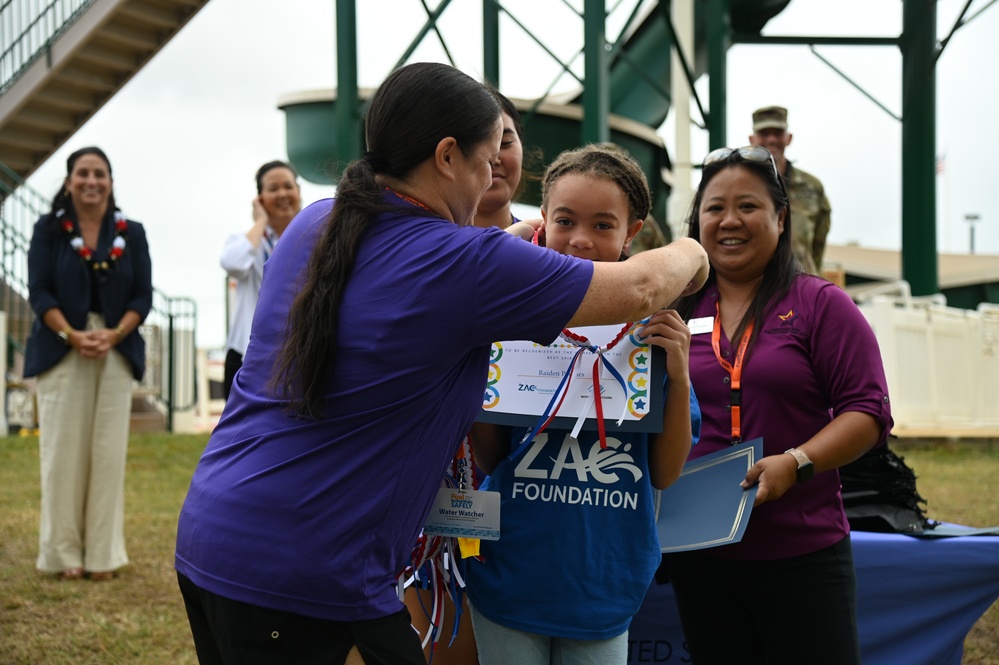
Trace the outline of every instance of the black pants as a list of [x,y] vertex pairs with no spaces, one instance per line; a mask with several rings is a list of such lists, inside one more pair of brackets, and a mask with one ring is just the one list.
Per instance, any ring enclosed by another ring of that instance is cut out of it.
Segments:
[[239,370],[242,365],[243,359],[243,355],[231,349],[229,349],[226,355],[224,367],[224,379],[223,383],[224,397],[227,400],[231,391],[231,387],[233,382],[235,373]]
[[666,556],[683,629],[694,665],[802,665],[860,665],[856,612],[856,580],[850,540],[848,536],[835,545],[807,555],[777,561],[736,561],[714,558],[699,550]]
[[199,661],[203,665],[343,665],[350,649],[356,645],[366,665],[425,665],[424,655],[407,609],[386,617],[367,621],[347,622],[329,621],[261,607],[225,598],[199,588],[186,577],[178,573],[178,581],[185,603]]

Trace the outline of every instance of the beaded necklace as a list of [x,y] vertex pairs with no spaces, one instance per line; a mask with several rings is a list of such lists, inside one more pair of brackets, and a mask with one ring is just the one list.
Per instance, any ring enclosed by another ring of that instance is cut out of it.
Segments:
[[68,217],[65,208],[61,208],[55,212],[57,224],[69,237],[69,244],[85,263],[91,267],[96,273],[107,273],[116,266],[117,262],[124,253],[128,228],[125,216],[118,209],[114,213],[114,222],[115,232],[113,241],[106,260],[98,262],[94,260],[93,252],[85,243],[76,222]]

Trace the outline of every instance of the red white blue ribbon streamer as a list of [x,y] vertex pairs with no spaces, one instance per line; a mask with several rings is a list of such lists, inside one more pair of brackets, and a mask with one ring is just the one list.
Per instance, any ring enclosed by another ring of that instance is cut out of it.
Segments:
[[[626,380],[604,355],[620,341],[632,327],[634,323],[627,323],[612,341],[603,347],[592,344],[587,338],[563,329],[561,338],[579,348],[572,359],[556,390],[541,416],[537,425],[527,435],[521,443],[532,441],[549,426],[559,412],[570,385],[577,361],[584,352],[590,352],[596,355],[593,366],[593,402],[596,407],[597,426],[601,450],[606,448],[606,429],[604,421],[600,375],[602,365],[621,388],[624,396],[623,409],[616,424],[621,425],[627,414],[628,402],[628,390]],[[591,404],[587,402],[571,433],[572,438],[577,438],[584,422],[591,409]]]
[[[419,588],[430,590],[433,603],[429,609],[423,605],[423,597],[419,597],[422,608],[429,621],[429,628],[422,640],[422,648],[432,641],[431,658],[439,642],[446,617],[445,606],[449,597],[455,609],[452,634],[449,644],[456,638],[461,621],[465,583],[463,572],[464,565],[457,538],[421,533],[410,557],[410,562],[399,576],[398,593],[402,601],[406,587],[413,585]],[[462,441],[452,463],[449,473],[445,475],[443,482],[445,487],[460,489],[473,489],[478,485],[470,440],[467,435]]]

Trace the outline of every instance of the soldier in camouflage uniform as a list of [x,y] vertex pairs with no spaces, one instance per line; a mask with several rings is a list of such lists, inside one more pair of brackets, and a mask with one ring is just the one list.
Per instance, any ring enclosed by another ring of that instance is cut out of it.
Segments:
[[779,106],[772,106],[759,109],[753,113],[753,133],[750,137],[750,144],[766,147],[775,159],[778,169],[784,176],[789,194],[792,225],[792,237],[794,252],[805,271],[811,274],[820,275],[830,222],[831,208],[822,184],[816,177],[794,166],[785,159],[784,152],[792,139],[792,134],[787,131],[787,109]]
[[663,247],[669,244],[669,241],[661,228],[655,219],[650,215],[647,216],[641,229],[632,240],[631,244],[628,250],[628,255],[633,255],[646,250]]

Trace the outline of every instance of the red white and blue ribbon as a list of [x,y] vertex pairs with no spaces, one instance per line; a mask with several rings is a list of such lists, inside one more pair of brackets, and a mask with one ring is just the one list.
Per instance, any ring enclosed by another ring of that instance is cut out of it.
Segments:
[[[594,345],[585,337],[564,329],[559,337],[578,348],[549,403],[542,414],[537,425],[523,438],[522,443],[532,441],[547,428],[559,412],[570,385],[576,365],[583,353],[588,352],[595,354],[592,371],[593,389],[593,403],[596,408],[597,426],[601,450],[607,448],[602,397],[602,390],[600,381],[601,367],[605,368],[620,387],[624,394],[623,408],[616,424],[621,425],[627,415],[628,403],[628,392],[627,383],[622,375],[605,356],[606,352],[612,349],[631,329],[634,323],[627,323],[607,345],[601,346]],[[572,438],[578,438],[579,433],[592,407],[587,401],[571,432]]]
[[[423,605],[423,597],[419,596],[421,606],[430,623],[429,628],[422,640],[423,647],[432,642],[431,657],[440,639],[446,617],[446,600],[450,599],[454,608],[453,628],[449,645],[456,638],[461,621],[465,583],[464,574],[464,564],[457,538],[437,535],[429,535],[421,532],[410,558],[410,562],[399,576],[398,592],[401,600],[406,588],[413,584],[418,588],[430,590],[433,601],[430,609]],[[478,486],[470,438],[466,435],[460,444],[450,468],[443,481],[443,486],[460,490],[473,489]]]
[[[576,364],[583,352],[595,353],[592,375],[593,379],[593,401],[596,407],[596,418],[601,450],[607,448],[600,379],[601,363],[621,388],[624,396],[622,411],[617,421],[619,427],[628,413],[628,389],[626,380],[603,354],[615,347],[631,329],[634,323],[630,322],[625,324],[615,337],[604,346],[593,345],[590,340],[567,329],[563,329],[559,337],[573,346],[579,347],[553,396],[534,429],[527,434],[521,443],[530,442],[545,430],[558,414],[569,388]],[[572,430],[571,436],[576,439],[591,409],[591,405],[587,401]],[[532,241],[534,245],[539,245],[540,227],[536,227]]]

